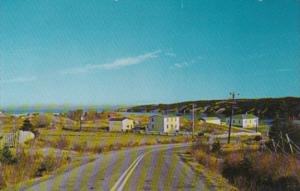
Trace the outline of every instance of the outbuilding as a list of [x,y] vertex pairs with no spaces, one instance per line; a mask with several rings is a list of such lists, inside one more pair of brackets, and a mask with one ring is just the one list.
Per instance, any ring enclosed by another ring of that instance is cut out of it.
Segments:
[[109,121],[109,131],[114,132],[130,131],[131,130],[134,128],[134,120],[133,120],[129,118],[124,117],[122,118],[110,118]]
[[[240,114],[238,115],[234,115],[232,118],[232,125],[240,127],[245,128],[257,127],[259,123],[259,118],[256,116],[252,114]],[[227,117],[226,120],[227,125],[231,124],[230,123],[230,117]]]

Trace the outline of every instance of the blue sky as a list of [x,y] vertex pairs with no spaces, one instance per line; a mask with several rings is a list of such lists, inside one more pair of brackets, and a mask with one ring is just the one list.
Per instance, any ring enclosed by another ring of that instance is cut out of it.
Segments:
[[166,103],[189,100],[228,98],[228,92],[233,91],[239,92],[241,97],[248,98],[292,96],[300,96],[300,0],[163,0],[142,1],[138,0],[91,0],[87,1],[51,0],[0,0],[0,79],[0,102],[1,106],[47,104],[127,104]]

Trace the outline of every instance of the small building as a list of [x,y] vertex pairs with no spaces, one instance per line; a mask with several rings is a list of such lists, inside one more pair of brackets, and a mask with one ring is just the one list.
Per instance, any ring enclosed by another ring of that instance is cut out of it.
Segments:
[[200,121],[208,123],[213,124],[221,125],[221,119],[217,117],[202,117],[201,116]]
[[[257,127],[259,123],[259,118],[256,116],[252,114],[240,114],[238,115],[234,115],[232,118],[232,125],[240,127],[245,128]],[[227,117],[226,120],[226,124],[229,125],[230,121],[230,117]]]
[[180,118],[179,116],[163,115],[154,115],[150,117],[150,121],[147,128],[148,131],[158,131],[162,133],[174,133],[179,132],[180,128]]
[[35,137],[34,133],[33,133],[29,131],[24,131],[20,130],[16,132],[8,132],[10,133],[4,132],[6,133],[0,132],[0,149],[5,146],[12,147],[16,147],[18,143],[19,144],[23,144],[29,141],[34,139]]
[[109,131],[118,132],[125,131],[123,132],[128,131],[129,131],[133,129],[134,127],[134,120],[124,117],[122,118],[110,118],[109,121]]

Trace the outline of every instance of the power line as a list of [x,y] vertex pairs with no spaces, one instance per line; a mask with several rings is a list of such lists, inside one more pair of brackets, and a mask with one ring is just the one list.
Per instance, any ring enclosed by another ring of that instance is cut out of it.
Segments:
[[229,119],[230,121],[229,122],[228,137],[228,144],[230,144],[231,132],[232,124],[232,120],[234,113],[234,112],[235,96],[240,94],[236,94],[235,92],[230,92],[231,97],[232,96],[231,111],[230,119]]

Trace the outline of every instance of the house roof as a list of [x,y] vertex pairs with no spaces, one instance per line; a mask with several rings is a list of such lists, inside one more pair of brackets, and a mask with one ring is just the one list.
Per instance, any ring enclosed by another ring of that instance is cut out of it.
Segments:
[[233,118],[242,119],[253,119],[258,118],[258,117],[252,114],[237,114],[239,115],[234,115]]
[[110,118],[109,121],[122,121],[126,119],[130,119],[126,117],[122,117],[120,118]]

